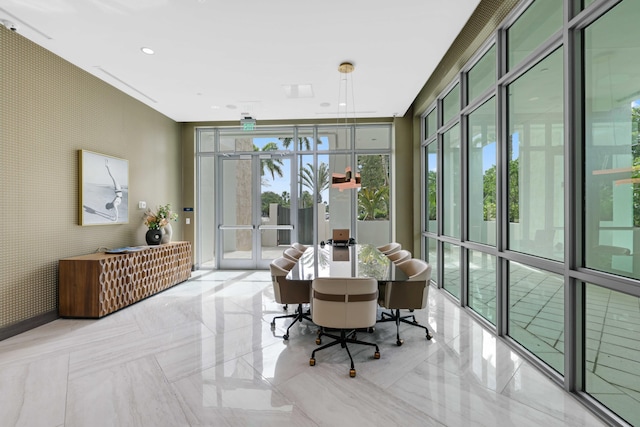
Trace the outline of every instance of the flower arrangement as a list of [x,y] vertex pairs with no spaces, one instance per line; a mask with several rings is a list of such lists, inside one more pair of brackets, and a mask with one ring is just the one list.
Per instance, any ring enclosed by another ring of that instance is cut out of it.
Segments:
[[154,213],[151,209],[147,209],[144,214],[144,224],[151,230],[156,230],[167,225],[171,221],[177,221],[178,217],[178,214],[173,212],[170,204],[163,205],[165,206],[159,205]]

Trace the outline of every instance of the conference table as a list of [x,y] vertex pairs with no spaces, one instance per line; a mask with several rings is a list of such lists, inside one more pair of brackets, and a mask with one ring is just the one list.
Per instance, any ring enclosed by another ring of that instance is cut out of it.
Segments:
[[311,280],[324,277],[343,278],[375,278],[380,283],[392,281],[404,281],[408,279],[407,275],[373,245],[367,244],[357,244],[346,246],[334,246],[330,244],[312,246],[307,249],[287,275],[286,280]]

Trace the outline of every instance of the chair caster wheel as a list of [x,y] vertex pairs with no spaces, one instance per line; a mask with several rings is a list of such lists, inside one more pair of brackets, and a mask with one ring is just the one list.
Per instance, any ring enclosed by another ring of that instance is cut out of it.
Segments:
[[374,359],[380,359],[380,352],[378,351],[377,350],[374,354]]
[[271,325],[271,330],[275,330],[276,327],[274,322],[272,322]]
[[431,336],[428,332],[426,335],[426,339],[429,340],[433,339],[432,338],[432,334]]
[[309,365],[311,366],[315,366],[315,358],[310,358]]
[[320,345],[322,341],[321,342],[321,338],[316,338],[315,342],[316,342],[317,345]]
[[353,378],[356,376],[356,370],[354,369],[350,369],[349,374],[350,377]]
[[283,308],[284,311],[287,311],[288,309],[288,305],[284,305]]
[[290,335],[286,334],[283,336],[283,340],[286,340],[284,341],[288,340],[289,336]]
[[375,327],[369,327],[367,330],[368,333],[372,333],[375,332]]
[[404,341],[402,340],[404,339],[398,339],[396,343],[398,347],[399,346],[402,346]]

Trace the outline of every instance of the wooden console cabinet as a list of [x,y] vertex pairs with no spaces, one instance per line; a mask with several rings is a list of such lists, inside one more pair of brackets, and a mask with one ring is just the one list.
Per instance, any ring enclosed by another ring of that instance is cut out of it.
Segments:
[[133,252],[121,254],[96,253],[59,260],[59,313],[60,317],[99,318],[125,307],[189,279],[191,272],[191,246],[189,242],[173,242]]

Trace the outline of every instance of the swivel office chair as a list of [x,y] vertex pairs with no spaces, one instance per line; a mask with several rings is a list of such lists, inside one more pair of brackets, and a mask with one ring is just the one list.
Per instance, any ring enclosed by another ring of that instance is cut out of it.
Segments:
[[384,288],[384,295],[381,296],[378,302],[381,307],[390,310],[390,312],[381,312],[381,318],[377,322],[395,322],[397,339],[396,344],[400,347],[404,341],[400,338],[399,331],[400,322],[425,329],[427,340],[431,340],[431,336],[427,327],[420,325],[413,314],[401,316],[400,309],[406,309],[412,312],[416,309],[421,309],[427,307],[429,288],[429,282],[431,274],[431,265],[420,259],[411,259],[396,265],[406,273],[409,279],[405,281],[387,281]]
[[309,247],[298,242],[295,242],[291,244],[291,247],[301,252],[304,252]]
[[399,251],[391,253],[386,257],[396,264],[403,262],[412,258],[412,253],[407,250],[403,249],[399,250]]
[[287,280],[286,276],[289,271],[285,268],[292,263],[283,257],[272,260],[270,265],[270,269],[276,302],[283,304],[297,304],[298,306],[294,314],[283,315],[274,317],[271,323],[271,328],[275,330],[275,323],[276,319],[289,318],[294,318],[293,322],[289,325],[286,332],[283,336],[283,340],[288,340],[291,327],[297,322],[302,322],[302,320],[312,320],[308,312],[304,311],[303,304],[308,304],[310,301],[310,280]]
[[286,248],[283,252],[283,256],[288,259],[292,261],[297,262],[302,255],[304,253],[293,247],[288,247],[290,248]]
[[[321,345],[323,335],[335,340],[318,348],[313,351],[310,360],[310,367],[316,364],[315,353],[338,344],[347,351],[351,363],[349,373],[350,377],[356,377],[356,372],[353,360],[347,344],[360,344],[375,347],[374,359],[380,359],[380,353],[377,344],[358,340],[356,336],[356,329],[373,327],[376,323],[377,299],[378,292],[376,279],[371,278],[317,278],[312,281],[311,313],[313,322],[321,328],[315,344]],[[324,328],[338,329],[340,335],[330,333]]]
[[392,242],[385,245],[377,247],[377,249],[381,252],[386,255],[389,255],[398,251],[402,248],[400,243],[394,242]]

